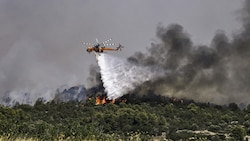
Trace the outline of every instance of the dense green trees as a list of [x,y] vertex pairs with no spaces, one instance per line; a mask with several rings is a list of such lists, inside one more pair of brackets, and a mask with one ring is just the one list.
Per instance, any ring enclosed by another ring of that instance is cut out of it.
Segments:
[[[250,133],[250,126],[249,105],[246,110],[241,110],[234,104],[230,104],[228,107],[209,104],[179,101],[179,102],[169,100],[169,101],[160,103],[150,102],[148,97],[146,102],[137,100],[134,104],[132,100],[125,103],[99,105],[95,106],[95,99],[93,98],[88,100],[85,104],[78,102],[57,103],[53,101],[46,103],[41,99],[36,102],[34,106],[26,105],[25,104],[17,105],[11,108],[2,106],[0,106],[0,136],[7,138],[31,138],[43,140],[56,140],[60,139],[67,140],[80,140],[84,139],[101,140],[119,139],[126,140],[133,138],[147,139],[156,137],[160,137],[175,140],[183,139],[190,140],[225,140],[227,135],[234,140],[242,140],[245,135]],[[213,133],[197,133],[194,131],[205,131],[207,130]],[[165,99],[160,97],[156,97],[160,99]]]
[[244,128],[240,126],[236,126],[232,128],[231,135],[234,139],[239,141],[243,141],[245,136],[246,136],[246,132]]

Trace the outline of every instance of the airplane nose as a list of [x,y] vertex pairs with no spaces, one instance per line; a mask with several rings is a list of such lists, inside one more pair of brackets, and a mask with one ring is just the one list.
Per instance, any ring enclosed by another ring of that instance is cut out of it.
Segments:
[[86,51],[90,53],[92,51],[90,49],[86,49]]

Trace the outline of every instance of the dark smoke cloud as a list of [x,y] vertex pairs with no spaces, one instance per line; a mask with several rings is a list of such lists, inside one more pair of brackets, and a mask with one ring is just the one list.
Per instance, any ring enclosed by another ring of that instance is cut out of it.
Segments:
[[[153,2],[149,0],[143,0],[143,6],[137,7],[142,4],[142,1],[133,1],[121,3],[120,1],[112,0],[108,2],[104,1],[78,0],[74,1],[64,0],[57,1],[49,0],[1,0],[0,3],[0,67],[0,99],[3,97],[10,97],[18,101],[23,101],[23,95],[29,96],[31,103],[41,96],[47,99],[52,99],[56,90],[59,87],[65,87],[85,84],[88,73],[89,64],[96,64],[94,56],[86,55],[85,50],[82,48],[81,41],[88,42],[94,42],[94,38],[98,37],[100,41],[112,37],[115,43],[120,43],[128,48],[123,50],[121,55],[128,55],[137,50],[144,50],[143,42],[146,45],[153,32],[152,28],[160,21],[164,23],[171,21],[177,21],[187,25],[194,35],[198,31],[198,36],[200,31],[213,31],[215,26],[218,27],[224,26],[227,31],[233,26],[239,26],[231,18],[228,9],[235,9],[239,3],[232,0],[217,1],[197,2],[199,1],[185,2],[181,5],[175,1],[166,2],[164,1]],[[145,60],[143,65],[157,64],[158,60],[151,55],[150,57],[142,53],[137,53],[141,56],[140,61],[138,58],[134,59],[139,64],[141,60]],[[214,6],[213,3],[221,3],[221,6],[225,1],[229,2],[228,7],[221,10],[220,4]],[[209,37],[210,39],[211,32],[205,32],[200,39],[204,41]],[[186,67],[191,75],[196,74],[194,68]],[[99,84],[97,77],[93,78],[90,84]],[[173,69],[179,66],[169,60],[169,63]],[[185,59],[176,59],[177,63],[185,64]],[[209,28],[204,30],[203,25],[211,21]],[[218,15],[225,15],[226,19],[220,20]],[[177,56],[172,55],[168,57],[174,61]],[[222,25],[223,21],[231,21],[230,24]],[[160,50],[154,50],[160,52],[161,44],[156,44]],[[198,23],[196,19],[204,19]],[[189,38],[187,34],[181,38]],[[160,65],[167,67],[163,62]],[[91,72],[93,76],[98,73]],[[174,77],[169,80],[176,81]],[[216,9],[211,12],[211,7]],[[180,51],[173,50],[176,54]],[[200,10],[202,14],[196,14]],[[193,7],[186,7],[187,4]],[[196,20],[189,20],[190,17]],[[184,30],[180,27],[179,31]],[[162,57],[163,61],[167,58]],[[190,76],[188,79],[194,78]],[[188,56],[183,57],[188,59]],[[215,17],[209,15],[216,15]],[[183,46],[180,45],[181,50]]]
[[223,31],[219,30],[216,33],[212,41],[210,46],[201,45],[197,46],[193,45],[188,33],[183,28],[181,25],[175,24],[169,26],[165,28],[161,25],[158,26],[156,34],[160,42],[158,43],[152,43],[152,45],[145,54],[139,52],[128,58],[128,61],[147,66],[161,66],[167,72],[165,76],[154,81],[145,83],[141,87],[136,89],[133,93],[142,93],[153,92],[164,95],[182,98],[188,98],[203,102],[210,102],[219,104],[223,104],[233,102],[240,103],[242,102],[247,103],[250,99],[250,86],[249,88],[250,80],[250,47],[250,2],[246,1],[243,10],[243,29],[240,34],[236,34],[232,40],[227,37]]

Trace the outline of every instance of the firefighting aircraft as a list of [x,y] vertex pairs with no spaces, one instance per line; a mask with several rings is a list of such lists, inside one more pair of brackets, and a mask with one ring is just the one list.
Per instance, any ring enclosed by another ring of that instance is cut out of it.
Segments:
[[116,51],[121,50],[122,47],[119,43],[119,46],[115,48],[110,48],[105,46],[107,46],[116,45],[113,43],[107,43],[113,39],[109,39],[101,43],[100,44],[97,38],[96,39],[97,44],[96,42],[96,44],[88,43],[82,43],[89,46],[87,47],[86,51],[90,53],[90,52],[94,51],[95,53],[101,55],[98,53],[103,53],[105,51]]

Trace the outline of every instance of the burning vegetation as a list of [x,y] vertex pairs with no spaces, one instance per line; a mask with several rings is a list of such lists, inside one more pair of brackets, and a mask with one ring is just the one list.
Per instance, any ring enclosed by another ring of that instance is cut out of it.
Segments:
[[120,103],[121,102],[126,103],[127,100],[125,99],[116,99],[108,100],[106,96],[96,96],[95,101],[95,105],[104,105],[108,103],[115,104],[116,103]]
[[107,100],[106,96],[102,97],[101,96],[97,96],[95,100],[96,102],[95,106],[96,105],[103,105],[107,103],[111,103],[114,104],[115,100]]

